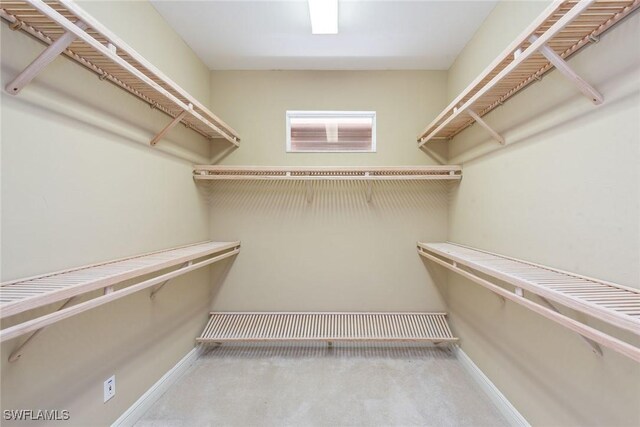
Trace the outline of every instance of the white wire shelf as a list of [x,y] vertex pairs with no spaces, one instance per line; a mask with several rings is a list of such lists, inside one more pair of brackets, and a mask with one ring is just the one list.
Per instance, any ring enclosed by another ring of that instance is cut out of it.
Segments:
[[276,313],[270,312],[258,312],[252,313],[234,312],[228,313],[212,312],[209,321],[197,342],[204,343],[280,341],[318,341],[333,342],[348,341],[417,342],[450,343],[458,340],[453,335],[447,322],[445,313],[345,313],[291,312]]
[[[595,351],[601,354],[600,344],[640,362],[640,348],[612,336],[561,313],[553,304],[559,304],[640,336],[640,289],[628,287],[493,253],[452,243],[418,243],[418,254],[459,274],[481,285],[502,297],[521,305],[580,334]],[[515,287],[514,292],[492,283],[491,278]],[[535,295],[543,304],[538,303],[525,297],[525,292]]]
[[476,122],[485,128],[495,140],[504,145],[505,139],[484,121],[482,117],[505,102],[514,95],[532,83],[541,79],[543,75],[555,68],[561,73],[595,104],[601,104],[604,99],[601,94],[573,71],[566,62],[569,57],[590,44],[596,42],[603,33],[640,7],[640,0],[569,0],[567,1],[555,1],[526,29],[469,85],[430,123],[418,137],[419,148],[431,140],[441,139],[449,140]]
[[321,167],[275,167],[196,165],[194,169],[194,179],[199,180],[300,180],[304,181],[325,180],[357,180],[372,181],[395,180],[460,180],[462,176],[462,167],[457,165],[435,166],[413,166],[379,167],[368,166],[346,167],[327,166]]
[[[0,315],[3,319],[58,302],[64,301],[58,310],[17,324],[0,330],[0,343],[31,332],[33,334],[13,352],[9,360],[15,362],[26,344],[45,327],[64,319],[150,287],[154,287],[149,297],[153,298],[169,280],[192,271],[238,254],[240,250],[240,242],[204,242],[70,269],[6,282],[0,284]],[[86,301],[73,304],[78,297],[92,297]],[[128,282],[145,277],[142,282],[128,285]],[[88,294],[95,291],[102,291],[102,295],[94,296]],[[125,286],[120,289],[113,288],[126,281]]]
[[63,54],[98,75],[101,80],[106,80],[129,92],[160,111],[174,119],[149,142],[154,146],[169,130],[179,123],[208,138],[224,138],[235,146],[239,146],[240,138],[236,131],[218,117],[107,28],[71,0],[44,1],[40,0],[7,1],[2,0],[0,4],[0,16],[15,30],[19,30],[50,46],[12,81],[5,87],[8,93],[16,95],[44,68],[59,55]]

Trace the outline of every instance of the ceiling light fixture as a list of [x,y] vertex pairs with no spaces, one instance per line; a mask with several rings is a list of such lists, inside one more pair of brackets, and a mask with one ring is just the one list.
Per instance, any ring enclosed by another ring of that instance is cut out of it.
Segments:
[[309,9],[311,22],[312,34],[338,34],[338,0],[308,0]]

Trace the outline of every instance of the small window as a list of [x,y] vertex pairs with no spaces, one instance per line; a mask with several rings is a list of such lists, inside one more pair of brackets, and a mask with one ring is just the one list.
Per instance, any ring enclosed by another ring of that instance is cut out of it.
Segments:
[[376,152],[375,134],[376,122],[376,112],[344,111],[287,111],[286,115],[287,127],[287,135],[286,148],[287,152]]

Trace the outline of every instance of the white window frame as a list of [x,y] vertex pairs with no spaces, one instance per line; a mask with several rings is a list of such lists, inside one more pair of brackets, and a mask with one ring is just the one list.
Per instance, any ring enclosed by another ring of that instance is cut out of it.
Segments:
[[[376,111],[315,111],[289,110],[286,113],[286,152],[289,153],[376,153]],[[308,117],[318,118],[327,117],[337,117],[364,117],[372,119],[372,141],[370,150],[344,150],[339,149],[325,150],[292,150],[291,145],[291,118]]]

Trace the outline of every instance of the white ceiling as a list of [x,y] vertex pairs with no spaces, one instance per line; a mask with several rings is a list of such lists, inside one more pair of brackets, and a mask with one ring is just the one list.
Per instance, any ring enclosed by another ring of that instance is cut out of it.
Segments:
[[339,35],[311,35],[307,0],[215,0],[203,1],[151,0],[153,5],[172,27],[211,69],[234,69],[238,70],[265,69],[301,69],[306,70],[329,69],[447,69],[495,5],[498,0],[442,1],[420,0],[409,1],[353,0],[339,0]]

